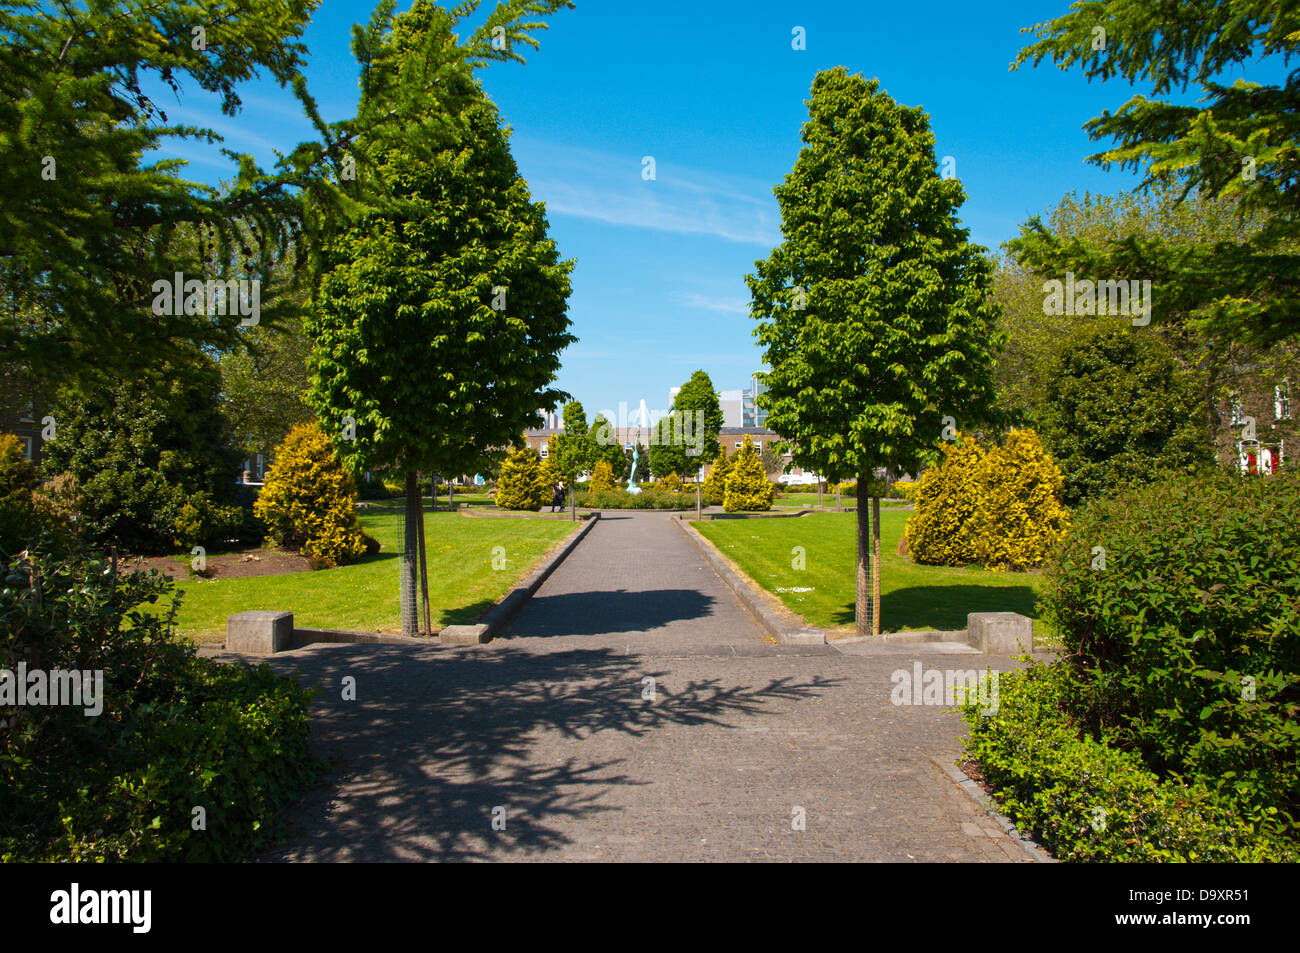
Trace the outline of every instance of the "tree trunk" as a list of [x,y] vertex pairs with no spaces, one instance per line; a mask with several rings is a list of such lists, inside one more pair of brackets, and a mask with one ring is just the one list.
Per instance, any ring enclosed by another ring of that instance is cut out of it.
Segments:
[[422,514],[419,484],[414,470],[406,473],[403,542],[400,570],[400,590],[402,635],[417,636],[419,626],[417,586],[417,567],[418,527]]
[[421,502],[417,525],[418,529],[419,565],[423,611],[423,630],[425,635],[432,636],[428,584],[427,559],[425,541],[423,507]]
[[454,485],[449,482],[448,485],[449,499],[449,503],[448,507],[449,511],[454,511]]
[[571,510],[571,521],[576,521],[576,498],[575,481],[571,480],[569,487],[569,494]]
[[817,506],[819,510],[823,507],[823,481],[819,479],[817,485]]
[[[871,597],[872,590],[871,527],[870,511],[865,498],[858,496],[856,508],[857,534],[857,552],[858,558],[856,580],[855,627],[857,636],[865,636],[873,634],[872,606]],[[860,489],[866,489],[868,477],[859,476],[858,485]]]
[[881,602],[881,577],[882,571],[880,533],[880,503],[878,497],[872,497],[872,523],[873,549],[874,563],[872,575],[872,605],[873,635],[879,635],[881,630],[880,606]]
[[836,487],[836,508],[837,512],[843,512],[843,508],[839,484],[837,482]]

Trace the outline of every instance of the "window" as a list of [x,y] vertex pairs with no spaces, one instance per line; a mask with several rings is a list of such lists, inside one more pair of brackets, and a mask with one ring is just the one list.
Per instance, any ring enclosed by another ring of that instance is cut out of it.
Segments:
[[1290,380],[1284,380],[1275,387],[1275,420],[1291,420],[1290,393]]
[[633,449],[632,442],[630,441],[625,441],[624,448],[629,451]]
[[761,453],[762,449],[762,441],[754,441],[753,443],[755,450]]
[[23,446],[24,458],[29,462],[33,460],[33,441],[31,436],[22,436],[18,439],[22,440]]
[[741,449],[743,445],[743,441],[736,441],[735,444],[735,449],[737,450]]
[[544,460],[548,458],[549,452],[548,444],[544,443],[540,446],[539,451],[540,457]]
[[29,400],[25,404],[20,412],[19,421],[23,423],[35,423],[34,406],[33,402]]
[[1230,395],[1231,421],[1229,426],[1240,426],[1243,422],[1243,418],[1242,407],[1239,394],[1234,393]]

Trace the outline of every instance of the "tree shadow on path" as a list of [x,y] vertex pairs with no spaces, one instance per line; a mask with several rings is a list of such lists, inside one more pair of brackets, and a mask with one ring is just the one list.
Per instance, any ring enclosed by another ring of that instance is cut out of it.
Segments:
[[661,589],[633,591],[619,589],[615,590],[573,592],[534,596],[510,625],[510,635],[521,637],[588,635],[651,631],[675,622],[709,619],[717,599],[694,589]]
[[[265,856],[266,860],[359,861],[445,861],[538,856],[565,847],[576,821],[621,809],[603,802],[614,789],[650,783],[627,774],[622,759],[609,754],[620,743],[606,732],[637,738],[664,726],[733,727],[732,719],[763,716],[773,701],[814,698],[838,680],[775,678],[756,688],[725,685],[714,679],[692,681],[673,693],[667,690],[665,673],[649,660],[602,650],[531,654],[504,646],[462,650],[434,647],[333,645],[312,647],[297,657],[272,659],[271,666],[321,690],[313,706],[313,736],[318,752],[332,763],[330,774],[289,814],[290,840]],[[340,697],[346,676],[355,678],[355,702]],[[643,699],[647,676],[655,677],[655,700]],[[494,809],[504,809],[505,830],[493,829]]]

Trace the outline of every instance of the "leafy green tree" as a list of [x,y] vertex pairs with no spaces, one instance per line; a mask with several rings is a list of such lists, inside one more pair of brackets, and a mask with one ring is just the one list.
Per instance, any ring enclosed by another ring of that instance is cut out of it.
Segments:
[[625,477],[628,467],[628,462],[613,426],[603,414],[598,414],[592,424],[590,434],[597,458],[605,460],[610,466],[615,481]]
[[767,480],[759,454],[747,434],[741,446],[732,459],[726,477],[723,506],[726,512],[749,511],[765,511],[770,509],[774,493],[772,484]]
[[55,438],[44,445],[43,467],[48,474],[72,473],[84,494],[81,524],[89,540],[138,553],[164,552],[171,547],[177,517],[188,500],[199,495],[215,505],[233,505],[241,455],[232,445],[229,426],[220,406],[220,374],[210,358],[193,351],[182,365],[175,358],[142,375],[103,384],[88,393],[65,387],[51,412],[55,425]]
[[222,375],[222,403],[231,424],[235,445],[246,453],[261,453],[279,445],[296,425],[306,423],[315,417],[305,398],[309,382],[307,366],[311,348],[310,339],[300,330],[287,325],[275,328],[253,327],[247,329],[247,347],[233,350],[221,355],[218,360]]
[[687,454],[687,448],[683,441],[684,415],[679,411],[673,411],[656,421],[652,429],[652,437],[648,454],[649,468],[652,475],[657,478],[665,477],[670,473],[688,472],[695,464]]
[[[1228,86],[1217,79],[1227,70],[1257,63],[1259,57],[1291,57],[1300,47],[1300,14],[1293,4],[1264,0],[1223,0],[1182,4],[1153,4],[1144,0],[1106,0],[1074,5],[1069,12],[1034,28],[1037,41],[1021,51],[1012,67],[1049,58],[1063,69],[1080,65],[1088,80],[1123,77],[1132,84],[1147,83],[1153,97],[1166,97],[1195,85],[1202,96],[1192,106],[1137,94],[1114,112],[1107,110],[1084,126],[1093,140],[1112,139],[1112,147],[1089,157],[1094,164],[1146,170],[1145,186],[1164,180],[1178,181],[1185,191],[1239,198],[1243,213],[1265,217],[1268,226],[1247,242],[1204,249],[1175,263],[1186,279],[1198,286],[1197,326],[1222,338],[1249,338],[1264,345],[1300,333],[1299,279],[1300,193],[1294,186],[1300,167],[1297,128],[1292,118],[1300,108],[1300,86],[1291,78],[1282,86],[1238,79]],[[1115,265],[1134,274],[1151,274],[1150,265],[1170,256],[1164,242],[1151,249],[1138,242],[1114,249]]]
[[695,474],[715,455],[723,416],[720,401],[709,376],[702,369],[696,371],[679,389],[674,399],[670,414],[658,421],[653,429],[655,438],[650,447],[650,470],[658,478],[670,473]]
[[[759,341],[765,349],[767,392],[757,398],[769,411],[768,426],[793,442],[795,463],[833,478],[853,474],[865,485],[878,467],[913,473],[944,431],[944,416],[957,417],[960,427],[988,414],[993,395],[991,350],[996,344],[994,308],[987,302],[991,269],[980,248],[969,243],[955,213],[965,197],[960,183],[939,177],[928,116],[919,108],[902,107],[870,81],[839,68],[819,73],[814,80],[801,152],[791,173],[775,190],[782,214],[783,243],[747,277]],[[871,602],[870,509],[862,499],[858,512],[857,628],[864,635],[879,629]]]
[[570,503],[576,515],[576,504],[573,486],[579,475],[593,467],[598,454],[594,437],[587,425],[584,408],[579,401],[570,401],[564,405],[563,412],[564,431],[551,439],[551,452],[547,460],[553,460],[558,473],[566,478],[569,491]]
[[1112,323],[1107,326],[1082,326],[1064,340],[1046,386],[1039,436],[1059,466],[1064,478],[1063,501],[1071,506],[1129,485],[1140,484],[1213,464],[1213,447],[1197,405],[1202,389],[1197,373],[1183,368],[1167,343],[1152,334],[1136,334],[1130,326]]
[[[400,201],[379,213],[366,209],[321,250],[326,266],[318,299],[306,324],[313,341],[311,402],[353,471],[380,466],[405,475],[406,543],[402,577],[403,633],[415,633],[419,626],[414,597],[418,577],[425,600],[424,625],[430,629],[418,473],[470,473],[492,449],[510,445],[534,421],[537,407],[554,407],[565,395],[551,387],[559,367],[559,353],[572,341],[566,309],[572,263],[561,261],[540,204],[534,203],[509,151],[508,135],[497,112],[468,70],[439,63],[436,78],[446,94],[445,107],[453,110],[433,149],[427,141],[415,150],[404,137],[372,136],[367,143],[370,159]],[[432,68],[424,56],[431,36],[451,45],[453,17],[424,0],[418,0],[408,12],[394,19],[381,55],[375,54],[367,84],[380,91]]]
[[[288,258],[299,264],[350,207],[381,204],[388,191],[379,174],[356,174],[346,193],[338,186],[351,161],[363,165],[368,150],[355,147],[381,130],[423,149],[431,129],[447,126],[440,73],[520,58],[519,48],[537,44],[538,17],[570,5],[567,0],[503,0],[460,42],[449,41],[449,29],[414,38],[407,54],[423,68],[395,72],[374,61],[393,19],[393,0],[381,1],[367,30],[354,30],[367,91],[357,116],[329,125],[322,119],[301,75],[307,49],[300,41],[317,0],[191,2],[187,0],[94,0],[75,4],[0,3],[0,164],[10,173],[0,201],[0,365],[26,368],[43,379],[66,384],[94,366],[138,367],[196,344],[224,349],[237,345],[243,316],[199,311],[154,315],[152,282],[176,275],[205,279],[257,278],[261,283],[260,323],[271,325],[293,310],[292,285],[311,281],[316,269],[274,267]],[[237,116],[243,107],[238,86],[264,72],[292,90],[318,135],[281,156],[273,170],[262,170],[251,156],[225,153],[236,162],[233,179],[218,189],[182,178],[183,160],[153,158],[179,142],[221,143],[218,132],[169,120],[168,104],[192,90],[215,97],[224,116]],[[479,2],[471,0],[444,17],[453,25],[476,11]]]

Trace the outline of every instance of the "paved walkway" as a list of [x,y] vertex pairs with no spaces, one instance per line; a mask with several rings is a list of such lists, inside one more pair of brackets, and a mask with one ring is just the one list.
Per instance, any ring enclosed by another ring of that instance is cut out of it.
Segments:
[[[762,641],[760,630],[664,513],[639,513],[602,520],[516,617],[511,637],[479,647],[314,645],[276,657],[272,664],[323,688],[315,707],[314,735],[333,772],[292,814],[290,841],[267,857],[273,860],[701,860],[1024,861],[1029,857],[941,771],[934,758],[950,763],[959,755],[960,717],[941,708],[891,705],[892,674],[919,661],[927,668],[1010,668],[1010,660],[947,654],[939,646],[774,646]],[[355,677],[357,701],[341,700],[341,681]]]

